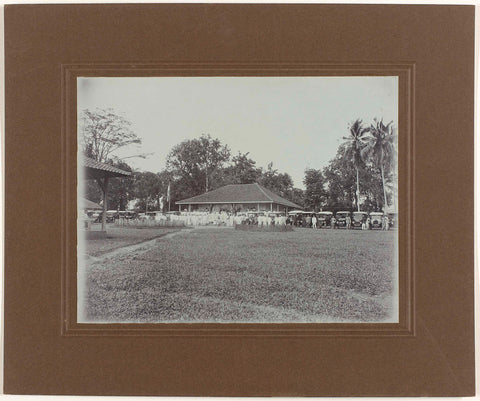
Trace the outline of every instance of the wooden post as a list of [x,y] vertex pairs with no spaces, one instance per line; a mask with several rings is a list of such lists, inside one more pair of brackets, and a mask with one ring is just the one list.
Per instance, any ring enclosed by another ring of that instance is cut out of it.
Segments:
[[260,205],[261,204],[257,203],[257,211],[260,212]]
[[270,209],[271,213],[273,210],[273,203],[269,204],[271,205]]
[[102,231],[106,231],[106,220],[107,202],[108,188],[109,178],[105,177],[103,181],[103,204],[102,223]]

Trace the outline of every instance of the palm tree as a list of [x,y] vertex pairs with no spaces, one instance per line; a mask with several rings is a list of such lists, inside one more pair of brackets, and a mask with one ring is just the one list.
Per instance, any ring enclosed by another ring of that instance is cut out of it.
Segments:
[[362,161],[362,151],[368,143],[368,136],[369,128],[363,127],[361,119],[358,119],[349,125],[349,136],[342,138],[346,141],[343,144],[344,153],[343,156],[345,160],[352,162],[356,170],[356,198],[357,210],[360,211],[359,198],[360,193],[359,186],[359,171]]
[[372,160],[373,164],[380,169],[384,196],[384,212],[388,205],[387,200],[385,178],[385,171],[389,172],[393,165],[395,160],[396,142],[396,136],[392,121],[385,125],[382,118],[380,121],[374,118],[374,124],[371,125],[370,130],[370,136],[366,146],[361,153],[365,160]]

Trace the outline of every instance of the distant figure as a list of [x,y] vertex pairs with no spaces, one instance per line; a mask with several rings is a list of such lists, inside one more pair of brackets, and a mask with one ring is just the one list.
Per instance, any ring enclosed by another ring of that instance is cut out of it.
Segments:
[[371,229],[371,220],[369,216],[366,221],[366,229],[369,230]]
[[303,225],[302,218],[301,216],[297,215],[296,217],[295,215],[294,225],[298,227]]
[[335,227],[336,225],[336,218],[334,217],[332,217],[330,221],[331,225],[332,226],[329,228],[334,229],[337,227]]
[[346,217],[346,229],[351,229],[351,218],[348,214]]
[[312,217],[312,227],[313,229],[317,229],[317,218],[314,214]]
[[306,227],[310,227],[312,223],[312,217],[308,216],[305,219],[305,225]]
[[271,220],[270,217],[268,215],[268,213],[264,218],[264,223],[268,228],[270,225]]
[[384,228],[382,228],[386,231],[389,230],[389,217],[386,215],[385,214],[383,221]]

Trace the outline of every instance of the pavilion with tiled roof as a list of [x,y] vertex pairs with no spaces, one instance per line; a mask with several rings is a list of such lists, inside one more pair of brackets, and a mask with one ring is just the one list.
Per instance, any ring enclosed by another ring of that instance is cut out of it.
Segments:
[[108,190],[108,186],[110,178],[121,177],[127,177],[132,176],[130,172],[122,170],[118,168],[108,164],[100,162],[82,155],[81,164],[83,168],[83,178],[88,179],[95,179],[99,185],[103,193],[102,218],[102,232],[105,232],[106,220],[107,200]]
[[184,210],[193,211],[197,210],[204,211],[208,209],[209,211],[230,210],[244,210],[269,211],[276,211],[287,212],[293,209],[302,209],[300,206],[278,195],[257,183],[251,184],[232,184],[224,186],[206,193],[176,202],[180,210]]
[[107,178],[120,177],[127,177],[131,175],[131,173],[120,169],[111,165],[105,163],[99,162],[91,158],[84,156],[83,155],[82,164],[84,168],[85,176],[84,178],[89,179]]

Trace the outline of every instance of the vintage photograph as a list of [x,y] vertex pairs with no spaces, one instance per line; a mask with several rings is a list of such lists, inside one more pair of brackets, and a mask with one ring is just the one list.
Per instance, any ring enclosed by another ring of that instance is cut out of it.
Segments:
[[82,77],[77,79],[78,202],[78,292],[78,323],[398,323],[398,76],[287,77]]

